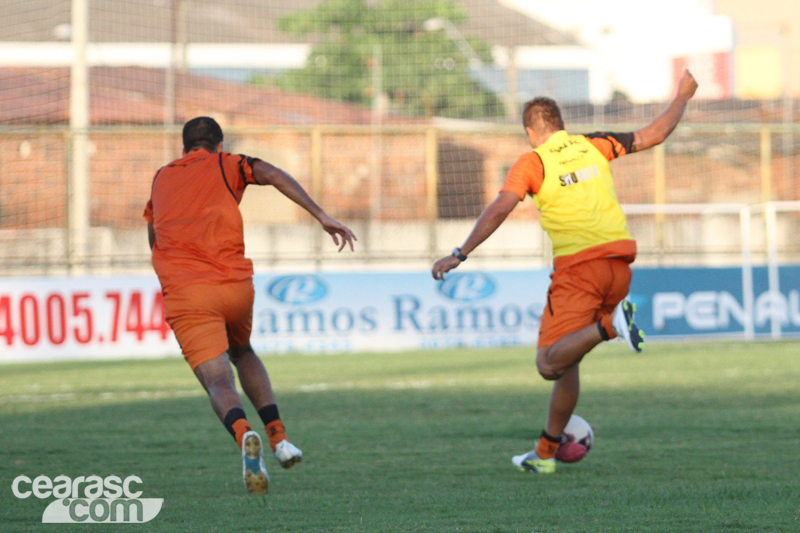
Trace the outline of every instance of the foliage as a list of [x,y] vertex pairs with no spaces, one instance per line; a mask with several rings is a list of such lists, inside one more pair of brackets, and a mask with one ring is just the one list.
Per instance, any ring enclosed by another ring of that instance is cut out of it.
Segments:
[[315,94],[321,97],[366,105],[375,104],[375,98],[388,99],[389,110],[414,116],[442,116],[454,118],[470,118],[502,115],[503,107],[496,95],[484,88],[469,75],[470,58],[460,47],[466,42],[481,61],[491,62],[490,46],[479,39],[465,38],[441,28],[434,31],[425,31],[424,24],[426,20],[441,19],[453,29],[467,20],[464,10],[453,0],[329,0],[314,8],[290,14],[279,20],[279,29],[300,36],[317,36],[321,39],[314,47],[304,68],[285,72],[275,82],[280,87],[292,91]]

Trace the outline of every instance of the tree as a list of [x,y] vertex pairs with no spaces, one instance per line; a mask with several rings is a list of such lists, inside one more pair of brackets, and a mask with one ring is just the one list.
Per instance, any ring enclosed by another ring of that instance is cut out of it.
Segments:
[[467,19],[462,7],[451,0],[328,0],[317,7],[285,16],[277,22],[281,30],[300,36],[319,34],[323,39],[313,47],[305,68],[284,72],[275,82],[281,88],[359,104],[370,104],[376,96],[388,99],[392,111],[418,116],[442,116],[454,118],[473,118],[503,115],[503,106],[499,99],[469,76],[469,59],[460,48],[466,41],[481,61],[491,61],[489,45],[481,40],[472,38],[458,43],[444,31],[425,31],[425,20],[437,19],[456,26]]

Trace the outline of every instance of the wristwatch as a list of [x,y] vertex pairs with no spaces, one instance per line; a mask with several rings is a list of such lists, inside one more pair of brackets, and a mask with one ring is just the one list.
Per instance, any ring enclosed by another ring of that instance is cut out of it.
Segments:
[[460,247],[455,247],[452,252],[451,254],[452,256],[457,258],[461,261],[463,262],[463,261],[467,260],[467,255],[463,254],[461,251]]

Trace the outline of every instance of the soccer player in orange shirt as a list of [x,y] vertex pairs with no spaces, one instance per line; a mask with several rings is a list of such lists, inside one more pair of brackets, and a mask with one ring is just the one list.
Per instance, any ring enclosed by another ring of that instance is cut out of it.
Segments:
[[625,216],[618,202],[609,163],[612,159],[660,144],[669,136],[681,119],[687,104],[697,89],[697,83],[687,70],[679,83],[676,95],[666,110],[647,126],[632,133],[600,133],[573,135],[567,134],[557,103],[550,98],[540,97],[526,103],[523,113],[523,124],[533,151],[522,155],[513,166],[497,198],[482,212],[465,243],[433,264],[432,275],[438,280],[467,259],[468,255],[497,229],[520,201],[530,194],[540,212],[540,222],[553,242],[554,264],[547,300],[541,319],[536,361],[538,371],[544,379],[554,381],[545,427],[533,451],[513,457],[512,462],[519,470],[554,474],[557,457],[579,457],[587,451],[579,443],[561,443],[562,433],[579,399],[579,363],[586,354],[602,341],[621,336],[633,351],[640,352],[643,346],[643,335],[633,321],[634,306],[626,299],[631,279],[630,263],[636,258],[636,242],[627,232]]
[[208,394],[214,411],[242,451],[244,485],[250,493],[267,493],[268,475],[264,464],[261,439],[247,421],[231,367],[231,362],[236,369],[242,388],[261,418],[272,450],[282,467],[287,468],[302,460],[302,453],[286,436],[266,368],[250,346],[254,296],[252,262],[245,257],[243,222],[238,206],[248,185],[271,185],[311,214],[331,236],[340,251],[347,245],[353,250],[354,235],[351,230],[328,216],[289,174],[260,159],[222,152],[223,131],[211,117],[195,117],[183,127],[183,157],[161,168],[154,176],[150,200],[145,209],[153,265],[162,287],[166,317],[175,334],[184,356]]

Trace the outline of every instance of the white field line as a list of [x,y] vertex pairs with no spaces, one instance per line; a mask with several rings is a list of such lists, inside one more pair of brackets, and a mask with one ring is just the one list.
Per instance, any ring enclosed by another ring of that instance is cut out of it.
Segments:
[[301,392],[314,392],[334,390],[371,389],[392,389],[396,390],[413,389],[427,389],[436,387],[481,386],[492,387],[514,385],[527,385],[536,382],[535,377],[519,377],[471,379],[420,380],[398,381],[385,382],[381,381],[372,382],[368,381],[335,383],[316,383],[297,386],[294,390]]
[[0,396],[0,404],[7,403],[42,402],[55,402],[97,398],[104,400],[158,399],[178,398],[200,396],[206,393],[201,389],[196,391],[190,390],[168,391],[91,391],[75,393],[29,394],[21,394]]
[[[453,379],[441,380],[417,380],[384,382],[380,381],[317,383],[281,387],[281,390],[309,393],[327,391],[365,389],[384,389],[388,390],[427,389],[435,387],[446,387],[482,385],[492,387],[515,384],[520,385],[530,384],[536,380],[532,378],[518,378],[494,378],[457,380]],[[165,399],[204,396],[206,391],[199,387],[195,390],[133,390],[68,392],[33,394],[29,393],[0,395],[0,404],[6,404],[30,402],[65,402],[78,400],[97,399],[108,401],[147,399]],[[31,386],[32,391],[38,390],[39,386]]]

